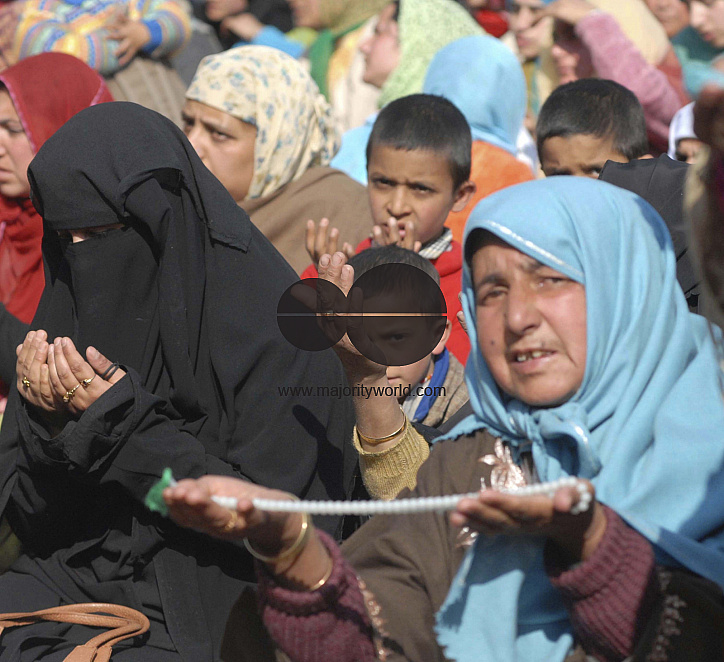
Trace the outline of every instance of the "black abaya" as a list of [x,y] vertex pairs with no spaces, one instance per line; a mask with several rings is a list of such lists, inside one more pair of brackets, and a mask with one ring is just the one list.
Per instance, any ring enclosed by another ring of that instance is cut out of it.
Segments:
[[[167,466],[177,478],[216,474],[239,477],[312,499],[346,498],[357,461],[350,443],[354,415],[348,401],[280,394],[279,386],[342,385],[345,377],[333,353],[310,354],[295,349],[279,334],[275,309],[282,292],[297,279],[293,271],[200,161],[183,134],[164,117],[134,104],[110,102],[78,113],[42,147],[28,169],[35,203],[45,222],[46,288],[31,328],[72,337],[82,350],[90,343],[129,372],[52,440],[14,388],[0,438],[0,512],[5,511],[27,552],[0,581],[0,612],[49,607],[48,602],[112,601],[142,610],[152,621],[151,635],[143,648],[129,650],[122,659],[216,661],[228,611],[245,584],[254,580],[251,560],[241,547],[200,536],[145,510],[142,499]],[[84,629],[46,624],[33,626],[33,653],[11,653],[31,630],[6,633],[0,643],[0,660],[33,660],[51,656],[52,644],[43,649],[44,637],[87,640]],[[120,223],[125,227],[71,246],[58,231]],[[340,522],[328,517],[317,523],[333,533]]]

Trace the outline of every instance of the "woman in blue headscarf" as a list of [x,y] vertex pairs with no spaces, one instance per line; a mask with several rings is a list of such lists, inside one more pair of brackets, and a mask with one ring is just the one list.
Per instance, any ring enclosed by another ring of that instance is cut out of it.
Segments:
[[[522,69],[513,53],[497,39],[485,34],[457,39],[437,52],[428,69],[423,88],[424,93],[445,97],[458,107],[470,125],[473,139],[470,179],[476,183],[476,191],[471,202],[463,210],[449,214],[445,225],[452,230],[454,240],[461,242],[466,221],[475,204],[489,195],[503,188],[533,179],[533,169],[537,168],[538,158],[533,141],[523,127],[526,110],[526,84]],[[528,165],[518,158],[518,144],[521,136],[527,137],[533,150]]]
[[[486,487],[475,499],[463,499],[451,517],[437,514],[375,516],[338,550],[323,534],[307,536],[298,516],[279,516],[254,510],[249,498],[270,492],[263,488],[211,477],[186,482],[165,494],[177,521],[217,534],[225,521],[227,536],[244,538],[272,557],[259,566],[262,612],[271,635],[293,660],[374,660],[386,648],[389,660],[558,661],[582,654],[605,660],[638,659],[655,648],[668,659],[722,659],[724,551],[724,412],[714,345],[705,320],[690,313],[677,281],[671,239],[660,216],[637,195],[600,182],[563,177],[521,184],[498,193],[477,205],[466,228],[463,300],[473,350],[465,371],[474,413],[437,445],[417,475],[417,488],[403,497],[461,493]],[[570,477],[596,492],[592,507],[580,514],[577,488],[559,488],[553,497],[502,494],[500,490]],[[209,499],[214,492],[243,498],[232,516]]]

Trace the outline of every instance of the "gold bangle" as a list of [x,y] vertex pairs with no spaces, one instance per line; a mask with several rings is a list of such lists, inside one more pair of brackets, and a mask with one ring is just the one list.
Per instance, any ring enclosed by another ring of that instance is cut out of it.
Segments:
[[404,421],[398,430],[391,434],[381,438],[370,438],[361,433],[357,427],[357,434],[360,440],[370,445],[378,445],[390,441],[399,435],[404,433],[407,429],[409,422],[409,420],[403,411]]
[[322,578],[312,586],[306,589],[309,592],[318,590],[320,588],[325,585],[331,576],[334,568],[334,560],[330,557],[329,567]]
[[293,556],[295,558],[301,554],[307,541],[311,534],[310,517],[308,513],[302,513],[303,517],[300,531],[295,541],[289,548],[274,556],[263,555],[253,548],[247,538],[244,538],[244,545],[251,555],[256,558],[265,563],[274,564]]

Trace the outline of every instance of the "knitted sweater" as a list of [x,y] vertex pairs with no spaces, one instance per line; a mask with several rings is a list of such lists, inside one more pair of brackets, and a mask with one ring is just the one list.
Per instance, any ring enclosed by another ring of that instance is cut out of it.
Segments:
[[106,26],[118,12],[125,13],[130,20],[143,22],[149,30],[151,39],[142,51],[153,58],[164,57],[181,48],[191,36],[190,7],[186,0],[60,0],[26,0],[15,37],[13,52],[18,59],[49,51],[68,53],[82,60],[105,76],[121,69],[115,53],[120,41],[110,39]]
[[[547,569],[552,582],[561,592],[569,608],[576,638],[585,650],[604,662],[622,659],[632,652],[641,618],[649,613],[657,592],[652,548],[640,534],[626,525],[616,513],[604,506],[608,526],[600,545],[587,561],[570,570],[562,570],[549,556]],[[364,586],[331,538],[321,533],[322,538],[333,559],[333,570],[329,579],[321,589],[313,592],[299,592],[279,587],[261,564],[257,564],[260,607],[266,627],[279,648],[293,655],[294,662],[371,662],[378,659],[375,632],[369,611],[376,611],[372,596],[363,591]]]

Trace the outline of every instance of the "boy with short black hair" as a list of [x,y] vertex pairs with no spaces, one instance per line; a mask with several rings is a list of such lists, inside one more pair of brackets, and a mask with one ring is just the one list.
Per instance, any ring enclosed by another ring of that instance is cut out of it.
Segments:
[[[397,244],[417,251],[432,263],[440,275],[440,286],[446,301],[448,318],[453,326],[448,348],[461,363],[465,363],[469,350],[469,341],[456,316],[461,307],[458,297],[461,288],[462,266],[462,250],[460,244],[452,239],[452,232],[444,226],[449,212],[463,210],[475,191],[475,184],[469,180],[472,142],[470,127],[462,114],[452,103],[441,97],[423,93],[401,98],[387,105],[380,113],[374,125],[367,148],[368,193],[374,223],[372,236],[353,249],[346,243],[342,250],[349,256],[371,247]],[[337,251],[338,232],[324,218],[318,228],[310,220],[307,232],[307,249],[314,263],[302,274],[302,278],[315,277],[320,255]]]
[[556,89],[546,101],[540,111],[536,132],[541,166],[546,176],[571,175],[597,178],[607,160],[625,163],[645,156],[649,149],[644,111],[636,96],[630,90],[611,80],[588,78],[569,83]]

